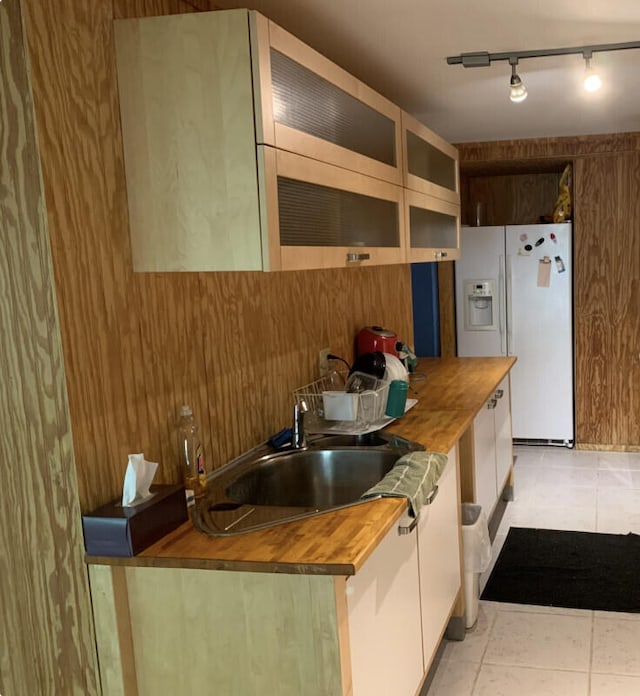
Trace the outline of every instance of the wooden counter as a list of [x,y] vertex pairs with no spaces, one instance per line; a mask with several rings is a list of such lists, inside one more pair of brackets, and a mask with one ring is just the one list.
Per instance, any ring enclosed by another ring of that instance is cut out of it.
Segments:
[[[208,537],[194,529],[189,521],[133,559],[87,557],[87,562],[93,564],[214,569],[277,573],[351,575],[358,571],[381,540],[408,508],[403,499],[387,498],[271,528],[229,537]],[[419,401],[403,418],[393,423],[388,430],[401,436],[422,443],[428,450],[446,453],[458,442],[493,391],[515,363],[515,358],[445,358],[420,360],[418,371],[427,377],[422,381],[411,380],[418,393],[410,395]]]

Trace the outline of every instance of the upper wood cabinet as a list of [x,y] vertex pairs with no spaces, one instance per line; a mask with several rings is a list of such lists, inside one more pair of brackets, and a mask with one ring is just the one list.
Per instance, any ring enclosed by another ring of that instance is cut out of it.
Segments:
[[[115,21],[117,66],[133,264],[135,271],[293,270],[454,258],[424,251],[424,245],[441,239],[440,218],[429,221],[428,241],[413,222],[411,234],[403,194],[404,163],[400,109],[260,14],[243,9]],[[409,253],[408,246],[415,237],[417,253]],[[441,252],[442,242],[433,242]]]
[[419,192],[456,204],[460,205],[459,180],[459,159],[457,149],[410,115],[402,112],[402,138],[403,154],[405,166],[404,170],[403,183],[406,188]]
[[400,155],[400,110],[308,47],[255,12],[236,10],[116,21],[115,27],[120,98],[134,270],[144,271],[280,270],[343,266],[352,263],[396,263],[405,262]]

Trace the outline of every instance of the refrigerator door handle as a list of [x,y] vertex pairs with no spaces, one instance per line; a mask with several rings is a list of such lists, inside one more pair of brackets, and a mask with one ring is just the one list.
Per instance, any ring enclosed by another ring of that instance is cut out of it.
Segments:
[[507,353],[507,347],[505,329],[505,297],[504,286],[505,282],[504,275],[504,256],[500,255],[499,260],[499,292],[498,301],[499,329],[501,349],[501,354],[506,355]]
[[512,317],[512,270],[511,255],[506,255],[506,303],[507,325],[507,345],[508,355],[514,355],[513,335],[512,328],[513,324]]

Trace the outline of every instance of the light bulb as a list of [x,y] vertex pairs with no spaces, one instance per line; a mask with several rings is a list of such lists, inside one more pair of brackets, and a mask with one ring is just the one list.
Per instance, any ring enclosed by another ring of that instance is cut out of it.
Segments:
[[583,83],[585,91],[592,93],[598,91],[602,86],[602,82],[598,74],[591,67],[591,54],[586,52],[583,56],[585,60],[585,74]]
[[527,90],[523,83],[518,75],[514,73],[511,77],[510,82],[510,101],[517,103],[524,101],[527,97]]
[[599,76],[592,68],[588,67],[585,72],[584,83],[584,89],[589,92],[595,92],[599,90],[602,86],[602,81]]

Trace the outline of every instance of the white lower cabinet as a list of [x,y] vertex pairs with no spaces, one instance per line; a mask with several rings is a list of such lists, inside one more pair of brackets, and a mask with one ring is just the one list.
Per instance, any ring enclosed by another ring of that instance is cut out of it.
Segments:
[[513,462],[509,379],[507,375],[476,417],[473,424],[473,488],[472,501],[480,504],[488,519],[491,517],[509,476]]
[[396,526],[391,530],[359,572],[347,580],[348,623],[353,696],[413,696],[430,666],[453,609],[461,584],[457,446],[449,452],[447,466],[438,484],[438,492],[432,503],[422,508],[418,524],[410,534],[399,536]]
[[423,651],[425,670],[429,667],[446,627],[461,584],[459,506],[459,492],[457,472],[457,447],[450,452],[447,467],[439,482],[437,497],[431,505],[423,509],[417,532],[423,639]]
[[358,573],[346,580],[353,696],[414,695],[423,674],[423,667],[417,544],[415,533],[401,537],[394,526]]

